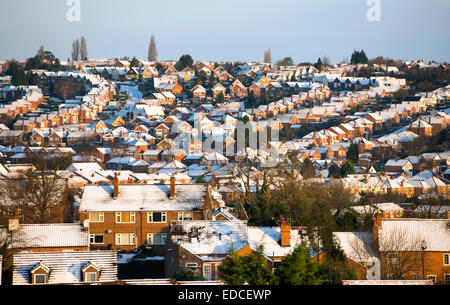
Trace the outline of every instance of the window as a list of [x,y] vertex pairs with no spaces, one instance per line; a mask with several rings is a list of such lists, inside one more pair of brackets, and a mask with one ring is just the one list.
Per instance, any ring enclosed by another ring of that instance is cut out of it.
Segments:
[[450,274],[446,274],[444,275],[445,283],[446,285],[450,285]]
[[192,220],[193,218],[192,212],[179,212],[178,215],[178,219],[179,221],[188,220]]
[[149,212],[148,215],[148,223],[163,223],[167,222],[167,213],[165,212]]
[[85,281],[88,282],[96,282],[97,280],[97,272],[86,272],[85,275]]
[[443,257],[444,265],[450,265],[450,254],[448,253],[444,254]]
[[210,276],[211,274],[211,265],[209,264],[204,264],[203,273],[204,276]]
[[90,239],[90,243],[93,244],[103,244],[104,242],[104,238],[103,234],[91,234],[89,235]]
[[186,267],[191,269],[195,271],[197,270],[197,263],[186,263]]
[[390,265],[398,265],[398,254],[390,253],[392,254],[387,254],[387,263]]
[[427,275],[427,279],[432,280],[435,285],[436,282],[436,275]]
[[152,245],[164,245],[166,242],[167,237],[167,233],[148,233],[147,236],[147,244]]
[[36,274],[32,275],[34,276],[34,283],[36,284],[40,284],[47,283],[47,275],[45,274]]
[[118,233],[120,234],[116,234],[116,245],[134,245],[135,243],[135,234],[133,233]]
[[104,222],[104,213],[102,212],[90,212],[89,215],[89,221],[92,222]]
[[135,213],[133,212],[116,212],[116,223],[134,223],[135,221]]

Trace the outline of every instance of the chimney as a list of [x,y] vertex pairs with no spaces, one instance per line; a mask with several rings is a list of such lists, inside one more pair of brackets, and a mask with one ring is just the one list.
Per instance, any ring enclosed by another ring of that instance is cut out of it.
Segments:
[[115,200],[118,196],[119,190],[119,182],[117,174],[117,172],[115,172],[113,182],[113,197]]
[[373,219],[373,228],[372,226],[373,240],[374,242],[378,242],[379,232],[380,227],[381,229],[382,223],[382,217],[381,213],[377,213]]
[[8,231],[12,232],[13,231],[17,231],[19,228],[19,219],[17,218],[10,218],[8,221]]
[[172,199],[175,198],[175,177],[173,173],[170,179],[170,197],[168,198]]
[[284,218],[283,216],[281,226],[280,225],[281,234],[281,246],[284,247],[290,247],[290,232],[291,228],[290,223],[290,219],[288,218]]

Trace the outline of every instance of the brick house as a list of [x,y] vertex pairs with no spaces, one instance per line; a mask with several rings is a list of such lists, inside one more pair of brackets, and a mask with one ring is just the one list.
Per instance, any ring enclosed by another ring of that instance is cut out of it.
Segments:
[[378,214],[374,222],[373,231],[373,236],[374,240],[379,246],[379,255],[381,263],[381,275],[382,279],[391,279],[424,280],[429,279],[438,284],[450,284],[450,248],[449,219],[416,219],[394,218],[384,219]]
[[230,87],[230,96],[234,97],[235,96],[239,97],[240,98],[246,97],[248,94],[248,90],[239,80],[235,80],[231,86]]
[[205,185],[175,184],[175,177],[170,178],[170,185],[160,184],[131,184],[119,185],[116,173],[112,185],[87,185],[84,190],[80,205],[80,222],[88,221],[91,248],[109,248],[123,250],[132,250],[144,245],[152,247],[156,254],[162,254],[169,230],[170,221],[187,220],[201,220],[209,217],[212,212],[210,193]]

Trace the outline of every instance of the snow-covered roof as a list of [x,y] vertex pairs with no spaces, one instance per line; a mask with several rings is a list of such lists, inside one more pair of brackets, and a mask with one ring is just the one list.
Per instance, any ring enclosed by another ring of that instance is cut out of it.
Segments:
[[113,185],[87,185],[84,190],[80,205],[80,211],[176,211],[202,209],[205,200],[206,186],[202,185],[180,184],[176,184],[175,191],[175,199],[169,199],[170,189],[170,185],[158,184],[125,184],[119,186],[119,193],[116,199],[113,198]]
[[[56,247],[54,248],[67,247],[89,247],[89,236],[88,232],[83,230],[82,226],[78,224],[21,224],[16,234],[13,234],[13,239],[10,248],[35,248],[39,247],[44,248],[49,248]],[[7,229],[5,228],[0,229],[0,235],[7,234]]]
[[421,247],[423,243],[426,247],[426,251],[450,251],[450,237],[448,224],[450,220],[446,219],[383,219],[381,227],[379,231],[380,251],[387,251],[391,250],[402,251],[422,251]]
[[248,245],[248,240],[247,225],[246,221],[236,220],[214,221],[202,220],[196,221],[180,221],[172,223],[171,232],[171,237],[173,242],[178,244],[188,251],[202,259],[209,260],[212,255],[220,255],[222,258],[228,255],[230,250],[233,249],[236,251]]
[[96,268],[100,269],[98,281],[101,282],[116,281],[118,277],[117,266],[117,255],[116,251],[107,250],[109,251],[85,251],[63,252],[43,252],[15,253],[13,257],[13,285],[26,285],[31,284],[31,271],[40,264],[45,265],[50,271],[48,278],[48,284],[61,284],[78,283],[83,282],[83,278],[82,269],[92,263]]
[[281,237],[281,231],[280,227],[252,227],[248,226],[248,235],[250,246],[252,250],[256,251],[261,244],[263,246],[263,250],[264,256],[270,259],[273,257],[284,257],[292,252],[296,247],[300,245],[302,241],[306,241],[306,233],[303,237],[299,234],[299,230],[291,229],[290,236],[290,247],[284,247],[280,245]]

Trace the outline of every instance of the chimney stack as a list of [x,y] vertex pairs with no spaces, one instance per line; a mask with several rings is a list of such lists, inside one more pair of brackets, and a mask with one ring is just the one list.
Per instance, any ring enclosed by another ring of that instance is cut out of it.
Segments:
[[119,182],[117,174],[117,172],[115,172],[113,182],[113,197],[115,200],[118,196],[119,190]]
[[173,173],[170,179],[170,197],[168,198],[172,199],[175,198],[175,176]]
[[13,231],[17,231],[19,228],[19,219],[15,217],[14,218],[10,218],[8,221],[8,231],[12,232]]
[[373,226],[372,230],[373,236],[373,240],[374,242],[378,242],[379,232],[380,227],[381,229],[382,223],[382,217],[381,213],[377,213],[375,217],[373,219]]
[[290,219],[288,218],[284,218],[283,216],[281,226],[281,246],[284,247],[290,247],[290,230],[291,232]]

